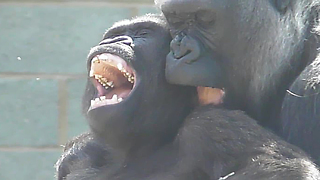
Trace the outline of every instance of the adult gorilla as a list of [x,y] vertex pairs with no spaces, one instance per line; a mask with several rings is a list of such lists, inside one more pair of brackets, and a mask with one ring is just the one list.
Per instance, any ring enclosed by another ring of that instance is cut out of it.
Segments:
[[[243,110],[265,127],[270,128],[288,141],[301,147],[309,153],[317,160],[320,155],[320,146],[319,142],[320,136],[320,109],[319,101],[316,95],[319,93],[320,69],[319,60],[317,59],[319,44],[318,40],[319,14],[319,0],[196,0],[158,0],[157,3],[168,20],[174,39],[171,43],[171,51],[167,57],[166,76],[169,82],[176,84],[198,86],[206,86],[224,88],[226,93],[224,103],[226,108]],[[286,100],[282,108],[283,101],[287,91],[294,81],[291,91],[309,97],[300,99],[287,94]],[[311,86],[305,86],[308,82]]]
[[107,31],[101,43],[92,49],[88,58],[88,84],[84,99],[84,109],[88,116],[91,132],[78,137],[66,145],[65,151],[57,164],[57,176],[59,180],[173,180],[202,180],[217,179],[221,177],[239,180],[257,179],[264,180],[316,180],[320,179],[320,174],[316,167],[301,150],[281,140],[276,136],[262,128],[254,121],[239,111],[224,110],[210,105],[197,107],[197,96],[201,100],[204,95],[216,96],[220,97],[219,91],[215,91],[211,94],[198,88],[198,95],[195,87],[187,87],[168,84],[165,79],[165,58],[169,50],[170,35],[163,18],[150,15],[117,23]]

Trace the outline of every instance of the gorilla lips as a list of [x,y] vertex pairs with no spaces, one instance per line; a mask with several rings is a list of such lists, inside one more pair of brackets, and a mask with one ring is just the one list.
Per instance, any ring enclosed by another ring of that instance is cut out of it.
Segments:
[[118,56],[108,53],[104,53],[94,57],[91,62],[90,77],[93,84],[96,88],[98,92],[97,97],[93,100],[91,100],[91,108],[94,108],[102,106],[116,104],[122,101],[129,95],[132,90],[134,86],[135,80],[135,76],[134,71],[131,67],[127,65],[126,61]]

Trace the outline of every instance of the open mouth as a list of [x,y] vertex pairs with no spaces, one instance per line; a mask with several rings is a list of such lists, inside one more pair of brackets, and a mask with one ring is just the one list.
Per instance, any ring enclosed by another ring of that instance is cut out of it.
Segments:
[[91,109],[103,106],[109,105],[113,105],[121,102],[129,96],[135,85],[136,79],[135,73],[133,68],[128,65],[125,60],[118,56],[108,53],[104,53],[96,56],[92,59],[91,63],[91,67],[89,75],[91,80],[97,91],[97,94],[94,99],[91,100]]

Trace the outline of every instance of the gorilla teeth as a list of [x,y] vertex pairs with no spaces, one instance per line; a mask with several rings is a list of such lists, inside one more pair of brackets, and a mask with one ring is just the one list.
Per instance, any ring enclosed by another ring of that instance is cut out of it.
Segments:
[[113,88],[114,87],[114,83],[112,81],[108,82],[107,80],[106,84],[110,87]]
[[[112,88],[113,88],[113,84],[112,82],[110,86],[109,84],[111,83],[106,83],[109,81],[106,78],[101,75],[95,74],[95,73],[94,69],[91,69],[88,76],[93,77],[98,80],[98,82],[106,87],[106,85],[108,85]],[[129,82],[133,84],[134,82],[134,75],[128,72],[124,67],[122,63],[118,63],[117,66],[117,68],[128,81]],[[92,60],[92,64],[96,63],[100,63],[102,61],[109,61],[106,59],[99,59],[95,58]]]
[[117,67],[122,73],[122,70],[126,71],[124,70],[126,69],[124,69],[122,64],[120,62],[119,64],[118,62]]
[[128,79],[129,82],[133,84],[134,82],[134,77],[132,76],[131,75]]
[[[107,83],[107,81],[104,77],[108,78],[108,72],[105,72],[110,70],[110,74],[111,73],[118,75],[118,73],[114,72],[114,68],[118,69],[121,73],[127,80],[129,82],[133,84],[135,79],[134,76],[133,69],[131,69],[128,65],[125,60],[120,57],[119,56],[108,53],[102,53],[92,58],[91,63],[91,68],[89,74],[90,77],[93,77],[98,80],[100,79],[100,83],[106,87]],[[96,75],[98,74],[103,74],[101,75]]]
[[118,95],[116,94],[114,94],[111,99],[107,99],[107,97],[105,96],[101,96],[98,98],[93,99],[95,100],[91,100],[91,106],[97,105],[101,104],[101,103],[105,105],[118,103],[119,102],[123,101],[123,98],[118,98]]
[[91,63],[100,63],[101,62],[100,59],[99,59],[96,57],[94,57]]
[[89,77],[94,77],[94,71],[92,70],[90,70]]
[[118,97],[115,93],[112,97],[112,100],[118,100]]
[[102,85],[107,89],[109,88],[113,88],[114,87],[114,83],[112,81],[108,81],[107,79],[100,75],[94,75],[94,78]]
[[97,80],[103,78],[103,77],[104,76],[100,75],[95,74],[94,76],[96,80],[97,78]]
[[130,83],[134,83],[134,76],[127,72],[123,72],[124,78],[125,76]]
[[134,79],[133,75],[128,72],[124,69],[122,64],[120,63],[118,63],[117,66],[119,71],[123,73],[124,77],[128,78],[127,79],[130,83],[134,83]]

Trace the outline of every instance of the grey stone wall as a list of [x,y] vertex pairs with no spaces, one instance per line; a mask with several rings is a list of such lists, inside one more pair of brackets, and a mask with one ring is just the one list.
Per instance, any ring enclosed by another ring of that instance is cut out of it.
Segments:
[[151,12],[157,12],[152,0],[111,0],[81,1],[59,0],[53,1],[35,0],[31,1],[21,0],[0,0],[0,180],[47,180],[54,179],[54,170],[53,166],[62,151],[61,145],[74,136],[89,129],[81,113],[81,98],[85,84],[85,76],[86,56],[90,48],[98,43],[104,31],[115,21]]

